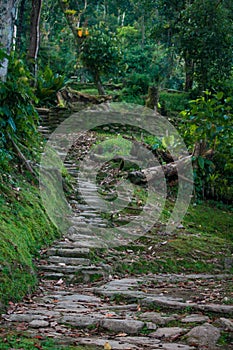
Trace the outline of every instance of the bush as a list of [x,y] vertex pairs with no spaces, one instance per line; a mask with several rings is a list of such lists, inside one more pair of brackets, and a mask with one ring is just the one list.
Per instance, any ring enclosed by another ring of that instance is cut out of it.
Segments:
[[0,98],[1,102],[0,111],[0,146],[1,150],[0,155],[0,162],[1,166],[6,166],[8,160],[15,156],[17,152],[13,152],[13,142],[30,157],[35,157],[34,146],[39,142],[38,123],[39,117],[32,103],[37,101],[31,86],[32,78],[30,72],[24,64],[22,60],[13,55],[12,54],[9,58],[8,72],[7,81],[5,82],[0,81]]
[[35,93],[38,99],[39,106],[40,105],[49,105],[49,106],[53,105],[57,103],[56,94],[64,85],[65,83],[65,76],[53,73],[53,72],[48,65],[47,65],[44,71],[39,71],[37,80],[36,91]]
[[233,168],[233,145],[232,98],[224,96],[223,92],[213,93],[206,91],[203,96],[190,102],[190,108],[180,113],[183,120],[183,124],[181,128],[185,140],[191,151],[195,143],[202,146],[202,151],[194,157],[194,164],[196,189],[198,196],[206,196],[218,199],[233,200],[232,192],[233,178],[232,174]]

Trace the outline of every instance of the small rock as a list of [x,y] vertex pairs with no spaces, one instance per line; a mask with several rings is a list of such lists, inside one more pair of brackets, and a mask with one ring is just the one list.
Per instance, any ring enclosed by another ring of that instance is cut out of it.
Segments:
[[197,346],[205,346],[206,349],[213,350],[220,336],[220,330],[217,328],[211,325],[212,324],[205,323],[204,325],[195,327],[186,335],[188,344],[194,345]]
[[147,329],[150,330],[156,330],[157,329],[157,325],[155,323],[151,322],[146,322],[146,324],[145,324]]
[[159,325],[165,325],[169,322],[176,320],[180,317],[179,316],[175,314],[170,316],[163,316],[162,314],[155,312],[145,312],[140,315],[140,319],[143,320],[152,322]]
[[192,347],[191,347],[187,345],[175,343],[171,344],[170,343],[166,344],[162,344],[161,350],[193,350],[196,348]]
[[210,319],[208,318],[210,317],[202,315],[198,314],[192,314],[187,316],[180,321],[183,323],[199,323],[206,322]]
[[101,326],[111,331],[117,332],[124,332],[128,334],[136,334],[143,328],[144,324],[144,322],[139,321],[135,320],[125,319],[105,319],[101,322]]
[[233,332],[233,321],[229,319],[224,318],[220,318],[220,320],[219,318],[220,324],[224,329],[225,330],[232,332]]
[[34,320],[30,322],[29,325],[32,328],[44,328],[49,326],[49,322],[48,322],[44,320]]
[[176,338],[185,333],[186,331],[186,329],[178,327],[166,327],[162,328],[158,328],[157,331],[154,332],[150,334],[150,337],[159,338],[167,339],[175,337]]
[[232,268],[233,266],[233,257],[228,257],[224,259],[224,265],[226,270],[228,270]]

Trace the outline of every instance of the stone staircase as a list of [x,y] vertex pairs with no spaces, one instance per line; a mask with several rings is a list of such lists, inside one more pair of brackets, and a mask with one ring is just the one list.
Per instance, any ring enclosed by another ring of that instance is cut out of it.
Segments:
[[[203,281],[207,282],[205,288],[211,290],[217,281],[225,280],[232,281],[232,275],[193,275],[151,274],[143,276],[129,277],[121,277],[113,273],[111,264],[93,263],[92,254],[97,242],[96,238],[90,228],[101,229],[107,229],[111,227],[108,221],[100,216],[98,210],[98,198],[95,187],[87,181],[82,181],[79,185],[79,189],[85,189],[85,202],[78,190],[69,197],[69,202],[72,209],[72,224],[65,236],[58,240],[50,247],[41,252],[41,258],[37,264],[39,283],[37,291],[20,303],[10,305],[6,313],[2,317],[0,325],[10,331],[19,329],[30,336],[42,338],[52,338],[60,344],[71,344],[75,346],[85,345],[100,349],[125,350],[196,350],[229,350],[233,349],[233,305],[221,303],[214,300],[204,303],[191,300],[192,287]],[[79,173],[76,165],[72,159],[67,159],[64,163],[69,173],[75,180]],[[226,342],[218,342],[221,336]],[[61,149],[57,149],[60,154],[65,152]]]

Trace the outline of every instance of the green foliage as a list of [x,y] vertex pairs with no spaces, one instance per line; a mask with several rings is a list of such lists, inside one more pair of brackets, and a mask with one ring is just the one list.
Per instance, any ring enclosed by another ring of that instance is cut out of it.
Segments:
[[204,89],[218,86],[220,82],[221,82],[228,77],[231,69],[232,61],[232,25],[229,21],[229,15],[227,10],[218,0],[195,0],[183,13],[182,20],[179,27],[181,48],[184,55],[195,62],[195,78],[201,89]]
[[[204,145],[205,149],[198,157],[194,159],[196,165],[195,172],[197,191],[203,195],[204,191],[210,192],[218,198],[224,198],[228,200],[232,199],[233,189],[232,191],[233,148],[232,100],[228,96],[226,99],[221,91],[215,94],[206,91],[203,96],[190,102],[190,108],[180,113],[184,123],[182,127],[184,138],[190,148],[196,143]],[[208,158],[208,152],[210,149],[213,154],[212,158]]]
[[127,25],[129,26],[124,26],[117,28],[117,36],[121,42],[121,44],[125,47],[129,47],[133,45],[136,46],[138,42],[140,34],[139,33],[138,29],[133,26]]
[[52,105],[55,103],[56,99],[56,93],[64,86],[65,82],[65,76],[60,75],[58,74],[54,74],[50,67],[46,66],[44,71],[39,71],[37,79],[36,91],[35,92],[36,95],[39,100],[39,105]]
[[[159,100],[160,110],[161,114],[170,117],[176,117],[181,111],[185,110],[188,106],[189,98],[189,94],[184,92],[179,93],[179,92],[172,92],[161,91],[159,96]],[[176,122],[175,119],[174,122]]]
[[125,139],[120,135],[119,135],[115,137],[112,137],[109,139],[104,140],[100,145],[97,145],[97,150],[103,157],[107,159],[111,159],[115,157],[116,156],[129,156],[132,147],[131,142]]
[[35,144],[39,141],[37,129],[38,121],[38,115],[31,102],[36,102],[36,98],[33,92],[33,90],[30,84],[31,80],[31,76],[29,71],[24,64],[22,60],[17,58],[13,54],[9,58],[7,82],[0,82],[0,99],[1,103],[0,110],[0,164],[3,166],[7,166],[7,161],[13,157],[14,153],[12,150],[11,138],[17,144],[26,149],[26,153],[35,156],[34,148]]
[[91,73],[95,79],[96,75],[100,76],[103,75],[109,75],[117,72],[117,65],[119,61],[120,56],[120,52],[117,39],[114,33],[113,33],[107,28],[102,25],[96,25],[90,30],[90,34],[88,36],[83,42],[81,46],[80,53],[80,57],[84,65]]
[[148,74],[143,74],[134,72],[128,76],[125,80],[125,89],[123,90],[123,94],[124,93],[132,95],[146,94],[148,90],[149,84]]

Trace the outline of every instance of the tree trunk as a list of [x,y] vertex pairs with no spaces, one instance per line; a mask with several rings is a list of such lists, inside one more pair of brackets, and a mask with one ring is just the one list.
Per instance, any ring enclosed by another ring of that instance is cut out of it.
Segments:
[[19,52],[21,48],[21,38],[23,30],[23,23],[25,10],[25,6],[26,0],[21,0],[18,11],[18,22],[17,31],[16,44],[16,48]]
[[32,0],[31,20],[30,31],[30,41],[27,58],[31,65],[33,74],[36,75],[36,67],[38,54],[40,37],[40,30],[39,26],[40,22],[40,17],[42,2],[42,0]]
[[158,111],[158,104],[159,96],[158,87],[154,86],[150,86],[148,89],[148,97],[146,101],[146,107],[152,109],[156,111]]
[[94,76],[94,82],[98,90],[99,95],[105,95],[105,91],[101,81],[100,77],[98,73],[97,72]]
[[185,58],[185,72],[186,76],[185,83],[185,91],[190,91],[192,89],[193,85],[194,66],[194,63],[192,59],[188,57],[188,53]]
[[145,44],[145,16],[144,13],[141,19],[141,36],[142,34],[141,41],[141,47],[144,48]]
[[[6,50],[6,51],[8,55],[11,51],[13,41],[14,27],[14,23],[16,16],[16,0],[1,0],[0,9],[0,42],[2,46],[2,48]],[[6,58],[1,61],[0,63],[0,80],[5,81],[7,76],[8,64],[8,59]]]
[[142,171],[135,171],[128,173],[128,177],[132,182],[136,184],[145,183],[152,180],[157,179],[163,178],[165,176],[168,178],[172,177],[177,176],[178,172],[177,168],[178,169],[182,168],[182,176],[179,172],[179,176],[188,182],[192,183],[192,178],[189,178],[190,173],[186,175],[186,171],[185,170],[187,164],[189,168],[192,156],[188,156],[173,162],[165,165],[153,167],[141,170]]

